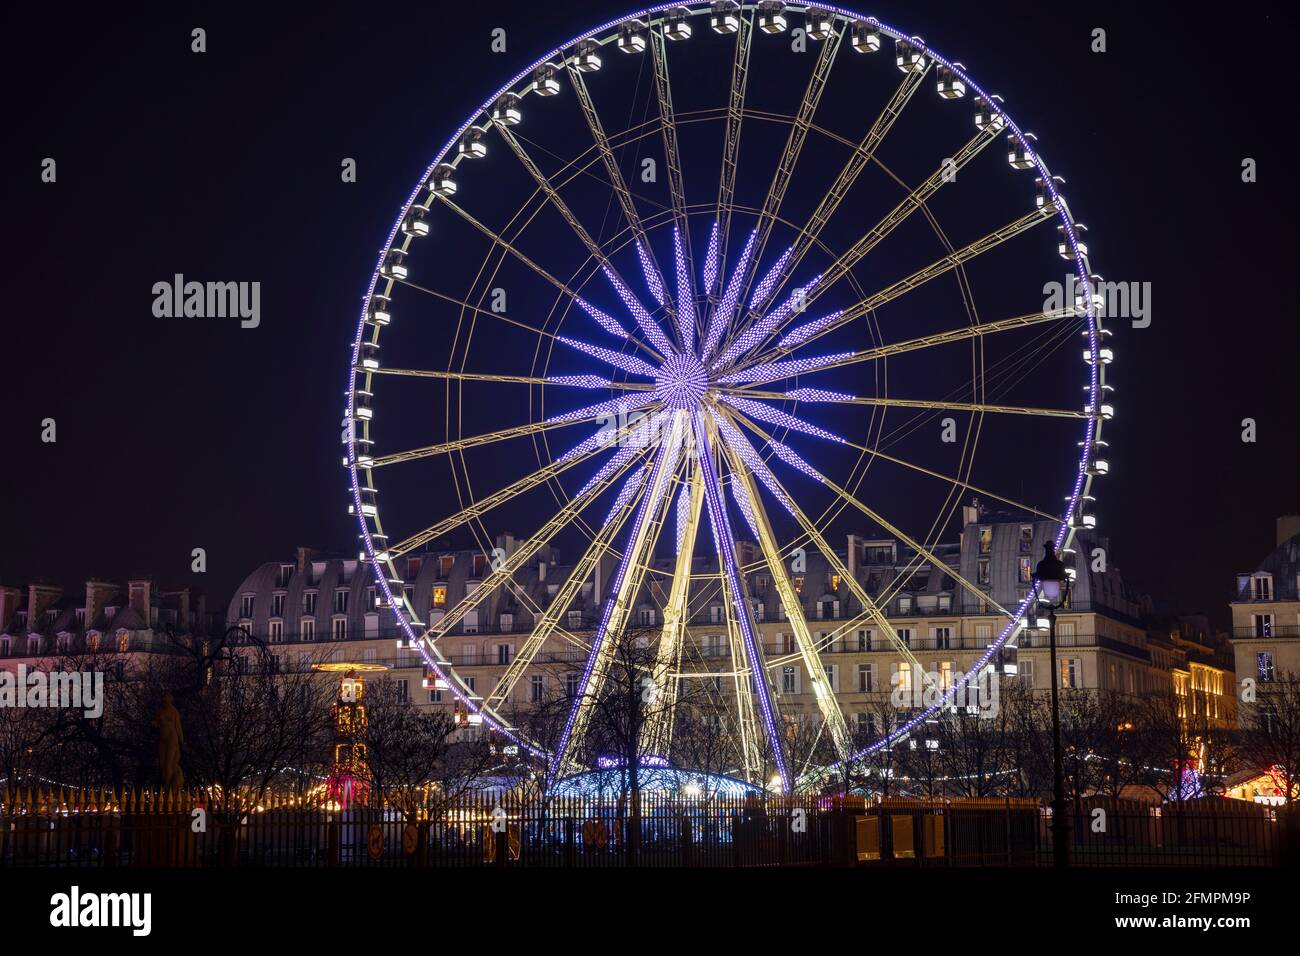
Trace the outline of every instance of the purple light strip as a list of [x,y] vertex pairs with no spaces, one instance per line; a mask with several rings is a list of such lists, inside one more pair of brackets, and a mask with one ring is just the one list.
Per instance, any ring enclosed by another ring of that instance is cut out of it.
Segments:
[[[606,448],[620,440],[620,431],[616,429],[601,429],[593,435],[557,458],[557,463],[563,463],[577,457]],[[620,452],[626,448],[638,449],[648,447],[650,438],[667,413],[659,411],[652,414],[647,421],[639,425],[635,430],[624,436]]]
[[710,408],[710,413],[726,443],[778,501],[787,512],[797,517],[793,504],[781,487],[768,467],[739,429],[723,416]]
[[719,400],[754,419],[817,437],[840,444],[845,444],[845,439],[827,430],[781,411],[765,403],[736,396],[720,395]]
[[665,302],[664,287],[657,270],[651,261],[641,241],[637,240],[635,244],[642,271],[648,288],[659,306],[664,306]]
[[812,402],[840,402],[853,401],[857,398],[853,394],[814,388],[801,387],[785,393],[786,397],[799,401]]
[[671,344],[659,326],[644,307],[618,277],[606,266],[602,266],[603,271],[619,296],[649,340],[651,345],[660,352],[662,357],[672,353]]
[[719,223],[715,221],[712,228],[706,254],[705,263],[703,270],[703,294],[707,296],[713,294],[718,275],[719,259]]
[[755,311],[765,304],[768,297],[779,279],[784,268],[794,250],[792,245],[782,254],[761,280],[750,300],[749,309]]
[[778,341],[778,349],[788,350],[795,347],[839,321],[844,313],[842,309],[817,319],[812,320],[793,329]]
[[737,307],[757,236],[756,228],[751,233],[728,283],[722,299],[711,317],[707,332],[705,345],[701,358],[706,361],[710,358],[722,337],[724,332],[731,322]]
[[612,380],[593,375],[558,375],[548,376],[545,380],[548,384],[581,388],[586,389],[598,389],[610,387],[614,387]]
[[630,502],[644,482],[648,469],[642,467],[627,479],[612,505],[603,523],[607,525],[614,520],[616,514],[620,511]]
[[681,233],[678,227],[674,226],[674,254],[677,285],[676,320],[679,338],[684,351],[693,353],[695,344],[696,309],[690,269],[686,261]]
[[752,626],[734,553],[735,539],[708,447],[702,410],[698,408],[691,413],[695,442],[700,451],[697,458],[719,554],[730,582],[735,614],[742,633],[750,663],[752,680],[779,774],[787,793],[792,789],[781,737],[774,717],[774,708],[761,651]]
[[[631,566],[631,554],[625,554],[611,583],[611,597],[603,601],[601,622],[597,630],[570,710],[555,752],[560,759],[553,761],[547,775],[547,789],[553,784],[567,750],[579,708],[587,692],[590,680],[607,635],[610,619],[616,602],[613,598],[621,589],[623,581]],[[629,537],[629,542],[645,522],[651,503],[651,496],[647,495],[641,500]],[[662,446],[656,455],[650,479],[653,487],[666,463],[668,456]]]
[[[433,170],[443,162],[469,127],[485,115],[499,98],[530,78],[535,70],[580,43],[616,29],[629,18],[625,16],[600,25],[564,43],[527,66],[485,100],[455,132],[429,164],[399,212],[380,250],[364,297],[352,345],[348,387],[348,418],[354,415],[356,370],[366,325],[366,312],[380,277],[380,269],[410,209],[422,195]],[[1076,230],[1041,154],[1028,141],[1018,126],[964,70],[900,30],[845,7],[827,6],[828,12],[853,20],[869,20],[890,38],[907,40],[924,55],[949,70],[1003,119],[1005,126],[1032,155],[1038,172],[1045,184],[1074,254],[1076,277],[1082,287],[1088,280],[1089,271],[1078,247]],[[379,569],[371,531],[362,511],[355,434],[348,439],[348,477],[365,549],[374,569],[376,583],[391,605],[394,597],[385,574]],[[1082,494],[1088,464],[1095,452],[1097,421],[1092,416],[1085,421],[1085,433],[1076,481],[1064,515],[1073,515]],[[545,752],[524,739],[483,709],[459,687],[457,678],[448,682],[453,695],[473,713],[482,713],[489,726],[533,754],[542,756]],[[1032,592],[1021,603],[1017,614],[959,685],[984,666],[1004,644],[1034,597]],[[948,698],[928,709],[896,731],[853,756],[857,759],[897,740],[948,703]],[[444,679],[454,671],[444,670],[418,639],[409,621],[398,614],[399,623],[430,669]],[[1090,346],[1094,353],[1098,347],[1097,316],[1089,298],[1086,308]],[[1098,362],[1090,367],[1090,408],[1100,405]],[[634,15],[644,20],[678,6],[677,1],[651,7]],[[1068,520],[1062,519],[1055,541],[1059,550],[1069,532]]]
[[851,351],[827,355],[762,363],[724,375],[717,380],[719,384],[736,384],[762,380],[767,381],[775,381],[813,372],[859,354]]
[[780,306],[757,321],[732,343],[714,365],[715,368],[724,366],[750,350],[769,336],[800,303],[810,290],[820,282],[822,276],[818,276],[804,286],[796,288]]
[[689,484],[684,483],[678,494],[675,513],[676,521],[676,553],[680,553],[683,546],[690,517],[690,502],[691,492]]
[[757,541],[761,539],[758,529],[756,519],[745,491],[737,480],[733,477],[731,484],[732,495],[753,536],[753,540]]
[[824,484],[826,480],[817,470],[785,444],[774,440],[768,443],[777,457],[787,464],[816,481]]
[[556,336],[556,340],[570,347],[601,360],[630,374],[655,379],[658,373],[654,366],[635,356],[608,349],[565,336]]
[[615,415],[632,410],[646,403],[646,396],[638,393],[619,397],[572,411],[549,417],[546,423],[557,423],[572,422],[611,415]]
[[613,335],[620,338],[628,339],[628,332],[619,322],[607,313],[594,306],[582,297],[576,297],[577,304],[608,332]]

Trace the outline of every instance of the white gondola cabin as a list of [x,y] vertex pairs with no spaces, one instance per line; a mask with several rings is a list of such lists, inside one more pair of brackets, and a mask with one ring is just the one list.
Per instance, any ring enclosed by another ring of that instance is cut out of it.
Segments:
[[975,124],[978,129],[994,132],[1002,130],[1005,125],[1005,120],[996,104],[1001,98],[994,94],[988,99],[981,97],[975,97]]
[[859,53],[876,53],[881,47],[881,35],[877,25],[868,21],[854,21],[851,30],[851,43],[854,50]]
[[404,234],[413,238],[421,238],[429,235],[430,227],[426,218],[428,211],[426,207],[414,204],[403,219],[402,230]]
[[367,310],[367,319],[372,325],[386,326],[391,322],[390,301],[389,297],[377,293],[372,295]]
[[600,46],[596,41],[589,39],[578,43],[574,59],[574,68],[581,72],[588,73],[597,71],[602,67],[603,63],[600,53]]
[[[1070,245],[1069,237],[1063,224],[1057,227],[1058,237],[1058,254],[1067,261],[1073,261],[1074,255]],[[1081,223],[1074,223],[1075,243],[1080,254],[1084,256],[1088,256],[1088,249],[1085,238],[1087,227]]]
[[449,164],[439,164],[433,171],[427,187],[438,196],[449,197],[455,194],[457,190],[457,185],[454,178],[455,168]]
[[926,60],[919,45],[911,41],[900,39],[895,41],[895,59],[898,69],[904,73],[923,72],[926,67]]
[[1035,164],[1035,155],[1030,142],[1034,139],[1033,134],[1025,134],[1024,140],[1011,133],[1007,138],[1007,157],[1009,165],[1014,169],[1023,170],[1033,168]]
[[733,0],[716,0],[711,4],[710,17],[710,26],[717,34],[735,34],[739,29],[739,4]]
[[758,26],[764,32],[770,34],[784,33],[788,26],[788,22],[784,3],[777,0],[764,0],[758,4]]
[[664,34],[669,40],[680,41],[689,39],[692,34],[692,29],[689,10],[684,7],[676,7],[668,11],[664,19]]
[[832,16],[828,11],[818,8],[809,8],[806,14],[806,32],[809,37],[819,41],[828,39],[832,32]]
[[393,249],[388,252],[381,267],[381,274],[387,278],[398,279],[405,279],[408,274],[405,251]]
[[955,99],[964,96],[966,92],[966,84],[951,70],[943,66],[939,69],[937,81],[937,90],[940,96],[946,99]]
[[625,53],[642,53],[646,49],[647,41],[647,27],[645,22],[639,19],[633,19],[622,24],[619,29],[618,48]]
[[522,118],[520,97],[513,93],[507,93],[498,98],[492,109],[492,117],[494,121],[503,126],[512,126],[520,123]]
[[559,69],[554,64],[548,63],[537,68],[533,73],[532,88],[538,95],[545,96],[557,95],[560,91],[560,85],[558,77]]

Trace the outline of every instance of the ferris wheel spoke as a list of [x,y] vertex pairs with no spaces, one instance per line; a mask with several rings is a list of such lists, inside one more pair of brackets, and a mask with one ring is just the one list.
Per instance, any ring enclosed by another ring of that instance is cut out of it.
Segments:
[[616,445],[625,453],[627,449],[638,447],[637,442],[642,429],[648,436],[657,425],[653,416],[651,422],[629,423],[612,432],[600,431],[564,454],[553,459],[550,463],[526,476],[496,491],[465,506],[458,512],[386,549],[391,561],[482,516],[505,502],[512,500],[546,483],[579,464],[589,460]]
[[[696,319],[693,293],[690,286],[693,259],[689,224],[687,215],[681,157],[678,140],[676,119],[666,55],[663,21],[650,31],[650,41],[665,154],[673,213],[678,238],[674,266],[678,283],[676,310],[679,343],[688,351],[693,350],[693,339],[696,332]],[[685,277],[686,289],[682,288]]]
[[543,377],[397,368],[391,367],[381,367],[370,370],[372,374],[424,378],[453,381],[475,381],[497,383],[511,383],[544,386],[565,386],[583,389],[609,389],[623,391],[647,391],[653,389],[654,385],[617,381],[596,375],[556,375]]
[[779,775],[785,788],[789,790],[791,781],[779,725],[774,689],[771,685],[766,668],[762,664],[763,654],[741,578],[735,548],[735,540],[717,472],[713,461],[708,431],[702,411],[696,408],[691,414],[696,444],[701,450],[698,457],[705,489],[705,496],[723,575],[730,592],[731,608],[742,638],[746,658],[752,671],[753,695],[757,700]]
[[576,765],[574,750],[584,739],[590,715],[614,656],[613,640],[624,633],[630,617],[632,606],[651,561],[669,499],[667,492],[677,469],[677,461],[686,434],[684,413],[678,412],[673,416],[668,435],[661,442],[650,469],[647,491],[639,504],[628,543],[613,579],[611,595],[604,601],[601,620],[593,637],[591,650],[577,687],[574,701],[556,747],[556,758],[548,785],[557,775],[562,775]]
[[[722,409],[712,412],[731,454],[735,456],[749,473],[756,477],[797,522],[813,547],[825,556],[834,573],[840,576],[870,619],[880,628],[897,652],[919,672],[923,673],[910,648],[899,636],[877,602],[869,596],[818,530],[815,524],[799,506],[732,420],[730,413]],[[756,508],[761,507],[757,490],[752,482],[747,482],[748,490]],[[784,566],[780,561],[779,548],[776,553],[777,563],[782,565],[780,573],[784,573]],[[822,650],[829,642],[823,646],[813,645],[814,652]],[[732,467],[738,472],[743,469]]]
[[554,337],[554,333],[528,324],[507,315],[480,308],[465,300],[445,294],[405,279],[394,277],[390,280],[397,284],[459,306],[469,312],[499,320],[539,336]]
[[1089,414],[1081,410],[948,401],[913,400],[894,398],[869,398],[812,388],[802,387],[785,392],[746,392],[755,398],[788,399],[804,402],[842,404],[934,410],[956,411],[976,414],[993,413],[1040,417],[1057,417],[1079,419],[1089,419]]
[[[906,295],[933,279],[952,271],[1049,219],[1041,210],[1035,210],[945,256],[848,308],[805,323],[789,330],[777,343],[774,349],[753,358],[753,362],[760,363],[788,354]],[[768,337],[776,335],[797,312],[791,312],[775,325]],[[825,287],[819,282],[808,293],[813,296]]]
[[657,360],[661,360],[663,356],[637,337],[629,335],[612,317],[590,305],[585,299],[502,236],[480,221],[466,210],[445,197],[440,197],[440,201],[458,214],[463,219],[546,281],[572,300],[612,334],[621,335]]
[[[730,227],[738,165],[739,145],[745,111],[745,102],[752,42],[754,11],[742,13],[737,18],[737,36],[733,59],[724,132],[721,168],[715,218],[717,226],[719,270],[716,275],[719,281],[725,278]],[[717,288],[712,281],[706,281],[706,291],[711,307],[717,307]]]
[[[554,186],[533,160],[513,133],[505,125],[495,124],[499,133],[551,203],[565,220],[591,255],[599,264],[616,287],[626,288],[626,284],[601,247],[580,222]],[[666,342],[659,334],[651,343],[663,353]],[[615,321],[602,312],[596,320],[612,332],[606,321]],[[578,303],[591,313],[592,309],[583,299]],[[618,332],[626,335],[625,331],[615,322]],[[653,280],[653,273],[647,272],[647,278]],[[656,324],[654,334],[659,331]]]
[[[779,295],[788,279],[792,276],[862,172],[874,157],[888,133],[928,74],[928,66],[926,71],[910,71],[906,73],[893,95],[843,167],[804,227],[799,232],[794,241],[791,254],[767,297],[769,301]],[[749,313],[747,321],[736,330],[738,335],[761,317],[766,302],[760,301]]]
[[[506,703],[523,674],[532,666],[537,654],[552,636],[559,632],[559,622],[585,583],[590,579],[597,564],[606,554],[613,553],[611,542],[625,524],[639,496],[633,495],[627,501],[619,503],[609,520],[601,526],[582,556],[551,600],[547,608],[535,618],[534,626],[525,643],[485,700],[490,707],[501,707]],[[590,651],[590,645],[584,645],[584,649]],[[641,494],[645,493],[643,484]]]
[[678,673],[689,619],[689,606],[692,560],[703,503],[703,485],[698,468],[692,470],[687,460],[688,476],[679,492],[677,549],[672,586],[663,610],[663,625],[651,678],[658,697],[656,706],[648,717],[641,736],[641,749],[643,753],[665,755],[670,753],[675,712],[679,689]]
[[624,473],[635,465],[647,452],[630,456],[626,463],[588,486],[566,504],[541,527],[535,535],[523,542],[477,587],[446,612],[440,620],[429,626],[422,636],[422,640],[433,645],[507,582],[583,510]]
[[654,282],[658,289],[663,290],[665,300],[664,305],[671,315],[674,307],[665,287],[662,271],[656,261],[653,248],[644,229],[632,195],[629,190],[582,74],[571,59],[568,64],[568,71],[590,133],[605,166],[607,175],[617,197],[629,228],[644,250],[649,266],[655,277]]
[[725,386],[734,386],[735,393],[744,394],[753,388],[801,375],[882,359],[909,352],[1019,329],[1043,323],[1078,317],[1079,313],[1074,308],[1027,314],[949,330],[864,350],[798,359],[773,360],[763,359],[720,377],[718,381]]
[[742,301],[749,296],[753,279],[756,275],[771,231],[790,183],[815,113],[827,84],[829,73],[841,44],[843,28],[837,25],[822,43],[820,51],[793,122],[758,218],[756,251],[753,260],[753,269],[744,286]]
[[769,445],[777,457],[796,470],[824,485],[845,502],[851,505],[890,534],[910,547],[937,568],[947,568],[951,577],[971,594],[994,609],[998,613],[1010,618],[1013,614],[992,598],[990,593],[978,587],[947,565],[926,546],[895,525],[882,515],[816,469],[785,444],[769,439]]
[[732,487],[738,498],[748,505],[742,510],[759,540],[759,544],[794,636],[797,651],[814,694],[814,700],[831,734],[835,749],[841,758],[848,756],[852,749],[846,721],[828,681],[806,620],[798,593],[786,572],[782,553],[746,465],[725,440],[720,445],[727,459],[732,479]]

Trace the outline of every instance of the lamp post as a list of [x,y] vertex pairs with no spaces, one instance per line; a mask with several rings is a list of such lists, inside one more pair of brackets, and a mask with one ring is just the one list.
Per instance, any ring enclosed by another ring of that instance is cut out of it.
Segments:
[[1052,542],[1044,544],[1044,557],[1036,567],[1035,576],[1040,592],[1040,601],[1048,609],[1049,631],[1049,658],[1053,744],[1053,790],[1052,813],[1053,857],[1055,867],[1066,867],[1070,864],[1071,838],[1071,822],[1065,797],[1065,793],[1059,709],[1059,679],[1056,648],[1056,611],[1068,601],[1070,582],[1063,563],[1056,554]]

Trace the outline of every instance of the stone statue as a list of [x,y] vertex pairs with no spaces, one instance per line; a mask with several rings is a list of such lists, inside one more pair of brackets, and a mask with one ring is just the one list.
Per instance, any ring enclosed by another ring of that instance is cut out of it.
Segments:
[[161,706],[153,722],[159,733],[159,747],[158,756],[164,791],[178,791],[184,788],[184,776],[180,764],[180,755],[183,736],[179,711],[174,707],[173,697],[170,692],[164,692]]

